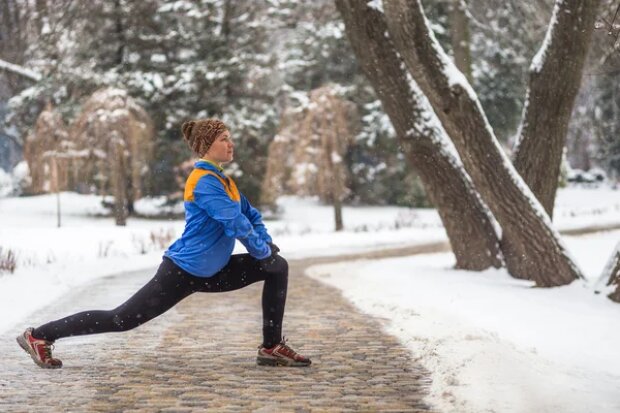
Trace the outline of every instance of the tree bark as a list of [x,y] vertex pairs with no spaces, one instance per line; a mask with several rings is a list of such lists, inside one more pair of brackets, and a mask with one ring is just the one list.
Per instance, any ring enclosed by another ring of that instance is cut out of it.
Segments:
[[[340,123],[342,114],[337,109],[337,105],[332,103],[333,112],[329,114],[329,117],[323,115],[321,125],[321,136],[323,152],[325,158],[326,172],[332,177],[332,184],[328,186],[329,195],[334,208],[335,230],[338,232],[344,229],[342,213],[342,197],[345,189],[344,184],[343,169],[340,161],[334,163],[334,155],[340,158],[335,146],[334,142],[339,136],[343,136],[348,131],[342,130]],[[330,129],[328,122],[334,124]]]
[[128,214],[127,203],[127,188],[126,167],[125,144],[118,138],[115,137],[111,139],[110,144],[112,148],[111,152],[112,156],[110,160],[111,161],[112,183],[112,191],[115,199],[114,202],[114,211],[115,221],[117,226],[125,226]]
[[616,247],[605,268],[601,277],[601,281],[604,282],[606,281],[607,286],[610,286],[615,289],[607,296],[612,300],[620,303],[620,241],[616,246]]
[[567,284],[583,276],[567,254],[558,234],[552,227],[550,220],[540,204],[529,190],[502,150],[485,116],[475,93],[465,78],[442,49],[430,29],[419,0],[385,0],[384,5],[387,24],[397,50],[403,58],[411,74],[427,97],[450,137],[454,141],[463,162],[477,189],[501,226],[505,235],[509,234],[512,244],[509,250],[503,250],[508,271],[515,277],[534,280],[538,286],[548,287]]
[[351,0],[336,0],[336,4],[344,20],[348,37],[361,66],[376,92],[393,125],[408,162],[420,176],[427,193],[437,207],[457,260],[457,268],[480,270],[493,266],[498,268],[502,263],[498,240],[490,214],[476,193],[470,180],[459,161],[448,148],[449,141],[444,131],[432,124],[435,119],[424,98],[411,80],[387,33],[387,27],[383,15],[367,6],[366,2]]
[[591,41],[599,0],[568,0],[556,2],[544,42],[531,64],[529,71],[529,84],[514,159],[514,166],[541,203],[550,217],[552,217],[563,150],[573,107],[581,82],[582,73]]
[[467,17],[465,12],[466,10],[466,5],[464,0],[452,0],[450,6],[449,20],[451,40],[455,64],[460,71],[464,73],[470,83],[472,82],[470,43],[470,37]]

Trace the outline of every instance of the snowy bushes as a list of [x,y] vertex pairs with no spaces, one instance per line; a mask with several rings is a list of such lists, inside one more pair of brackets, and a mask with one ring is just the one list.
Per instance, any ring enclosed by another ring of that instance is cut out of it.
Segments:
[[0,197],[5,197],[11,195],[13,191],[13,182],[10,174],[6,173],[3,169],[0,169]]
[[22,190],[30,185],[30,177],[27,162],[22,161],[13,169],[12,173],[7,172],[0,168],[0,198],[15,195],[19,195],[24,191]]
[[11,250],[0,247],[0,274],[5,272],[14,273],[16,266],[16,257],[15,253]]

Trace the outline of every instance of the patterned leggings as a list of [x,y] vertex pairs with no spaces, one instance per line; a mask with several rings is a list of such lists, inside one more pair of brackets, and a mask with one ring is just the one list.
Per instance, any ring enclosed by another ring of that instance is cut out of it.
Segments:
[[131,330],[162,314],[188,296],[196,292],[224,292],[236,290],[259,281],[264,281],[262,296],[263,326],[263,346],[271,347],[281,341],[282,323],[287,292],[288,276],[288,263],[283,257],[275,256],[276,263],[267,271],[262,268],[259,261],[247,254],[232,255],[228,264],[216,274],[207,278],[193,276],[179,267],[166,256],[152,279],[123,304],[110,311],[97,310],[81,312],[37,327],[32,333],[33,337],[53,342],[64,337]]

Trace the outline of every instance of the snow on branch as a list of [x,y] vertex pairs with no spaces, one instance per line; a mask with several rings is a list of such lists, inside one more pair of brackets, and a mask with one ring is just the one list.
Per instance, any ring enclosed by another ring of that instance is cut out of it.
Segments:
[[14,64],[10,63],[0,59],[0,69],[6,70],[17,74],[32,80],[35,81],[40,81],[42,77],[39,73],[33,70],[25,68],[21,66]]

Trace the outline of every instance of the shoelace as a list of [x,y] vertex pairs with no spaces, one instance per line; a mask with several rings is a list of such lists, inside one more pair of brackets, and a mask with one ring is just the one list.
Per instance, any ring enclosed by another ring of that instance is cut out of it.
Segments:
[[52,344],[45,344],[44,349],[47,359],[52,359],[52,350],[54,349],[54,345]]
[[286,344],[287,340],[288,341],[284,336],[280,344],[282,349],[283,349],[289,354],[287,354],[289,357],[296,358],[298,355],[299,354]]
[[43,349],[43,353],[46,358],[46,360],[48,359],[52,359],[52,350],[55,348],[54,345],[47,342],[43,342],[41,345]]
[[[280,346],[280,350],[284,350],[284,352],[286,352],[289,357],[294,358],[298,356],[298,355],[299,354],[286,344],[288,340],[284,335],[282,340],[278,345]],[[258,349],[263,348],[263,346],[259,344]]]

